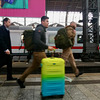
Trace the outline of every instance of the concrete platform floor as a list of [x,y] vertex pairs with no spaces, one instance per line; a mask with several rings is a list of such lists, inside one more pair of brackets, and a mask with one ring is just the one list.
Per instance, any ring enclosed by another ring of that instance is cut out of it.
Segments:
[[[56,97],[48,98],[44,99],[47,100],[100,100],[100,73],[86,73],[77,78],[74,77],[74,74],[66,74],[66,76],[71,78],[73,81],[71,83],[66,80],[65,81],[66,85],[65,83],[65,94],[63,98]],[[33,74],[29,75],[26,79],[26,83],[25,81],[26,87],[25,89],[20,89],[20,88],[16,82],[17,81],[5,81],[6,79],[6,75],[0,75],[0,100],[42,100],[41,97],[40,93],[41,91],[41,75],[39,74]],[[15,77],[19,78],[21,76],[19,75],[13,75],[13,77]]]

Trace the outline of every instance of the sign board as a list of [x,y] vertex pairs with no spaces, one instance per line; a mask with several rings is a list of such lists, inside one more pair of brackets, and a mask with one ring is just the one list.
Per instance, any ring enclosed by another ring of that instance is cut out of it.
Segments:
[[15,17],[40,17],[45,15],[45,0],[0,0],[1,2],[4,1],[4,4],[0,3],[1,8],[0,9],[0,16]]
[[28,0],[1,0],[1,8],[10,8],[23,9],[28,9]]

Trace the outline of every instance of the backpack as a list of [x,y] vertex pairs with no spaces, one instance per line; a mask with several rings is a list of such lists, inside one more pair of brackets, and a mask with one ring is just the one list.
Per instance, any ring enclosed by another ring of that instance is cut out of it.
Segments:
[[55,37],[55,44],[56,48],[65,49],[69,47],[73,46],[73,44],[70,38],[68,38],[66,31],[66,29],[64,28],[60,28],[62,29],[59,29]]
[[33,51],[34,47],[33,39],[35,31],[33,30],[25,30],[23,33],[23,38],[25,49],[28,51]]

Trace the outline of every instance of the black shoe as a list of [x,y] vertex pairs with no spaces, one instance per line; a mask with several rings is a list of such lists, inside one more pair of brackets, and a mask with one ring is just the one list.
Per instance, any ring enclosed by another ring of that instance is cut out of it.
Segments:
[[12,78],[14,77],[10,78],[7,78],[7,81],[10,81],[17,80],[17,78]]
[[22,81],[19,79],[17,79],[17,83],[19,84],[20,88],[25,88],[24,81]]
[[83,74],[83,72],[79,72],[79,74],[75,76],[78,77]]

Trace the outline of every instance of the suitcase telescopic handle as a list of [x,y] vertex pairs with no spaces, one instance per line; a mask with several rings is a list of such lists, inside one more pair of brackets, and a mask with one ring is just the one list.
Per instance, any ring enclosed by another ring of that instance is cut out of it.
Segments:
[[[55,56],[55,50],[56,49],[52,50],[51,54],[51,58]],[[49,48],[48,51],[50,51]]]

